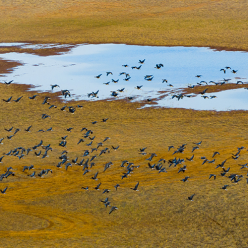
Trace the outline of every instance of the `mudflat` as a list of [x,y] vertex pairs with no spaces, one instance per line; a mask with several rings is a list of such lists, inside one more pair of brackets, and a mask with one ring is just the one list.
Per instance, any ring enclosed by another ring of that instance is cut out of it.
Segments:
[[[0,206],[1,225],[0,230],[1,246],[6,247],[248,247],[247,180],[247,133],[248,121],[247,111],[234,111],[224,112],[161,108],[141,108],[146,102],[133,103],[127,100],[101,101],[73,101],[65,102],[60,98],[61,92],[36,92],[32,85],[4,84],[0,85],[1,94],[0,105],[1,115],[0,144],[1,170],[0,189],[7,191],[0,193]],[[0,42],[71,43],[121,43],[151,45],[207,46],[230,50],[247,50],[246,34],[247,30],[246,1],[54,1],[31,1],[0,1],[1,17],[0,24],[3,31]],[[17,64],[1,61],[4,72]],[[133,190],[139,181],[138,191]],[[187,90],[192,93],[200,89]],[[74,115],[68,108],[75,109]],[[111,212],[112,207],[119,208]]]

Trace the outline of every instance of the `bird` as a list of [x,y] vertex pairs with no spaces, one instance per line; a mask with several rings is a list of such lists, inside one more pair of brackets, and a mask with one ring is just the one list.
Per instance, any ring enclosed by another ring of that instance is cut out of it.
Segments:
[[145,62],[145,59],[141,60],[139,60],[139,63],[142,64]]
[[66,172],[69,166],[72,167],[72,164],[71,163],[67,163],[65,166]]
[[139,152],[144,152],[147,147],[142,148],[138,149],[141,151]]
[[222,168],[225,173],[229,172],[230,168],[230,167],[226,169],[224,167]]
[[194,152],[194,150],[199,149],[199,148],[200,147],[196,146],[192,148],[192,152]]
[[147,159],[145,160],[151,161],[152,160],[154,156],[158,156],[154,153],[152,153],[150,157]]
[[12,80],[7,82],[5,81],[3,82],[7,85],[9,85],[14,81]]
[[161,64],[156,64],[156,66],[154,68],[158,69],[162,69],[160,68],[165,66],[164,65],[160,63]]
[[134,188],[131,188],[132,190],[137,191],[139,190],[137,189],[139,185],[139,183],[138,181]]
[[206,162],[210,160],[206,159],[208,158],[204,159],[203,163],[202,164],[202,165],[206,163]]
[[99,190],[99,188],[101,184],[101,182],[93,189]]
[[98,180],[97,175],[98,177],[98,173],[97,171],[93,177],[91,177],[91,179]]
[[139,90],[144,86],[142,85],[138,86],[135,87]]
[[224,185],[221,189],[227,190],[227,187],[230,185]]
[[70,107],[68,107],[70,113],[74,114],[76,110],[76,108]]
[[86,187],[82,187],[82,189],[87,190],[90,188],[87,186]]
[[185,178],[181,180],[181,181],[185,182],[191,177],[187,176]]
[[130,163],[126,160],[122,161],[122,162],[120,167],[124,167],[125,163],[129,164]]
[[35,171],[30,175],[28,176],[32,177],[35,177]]
[[112,206],[110,212],[109,213],[110,215],[113,211],[119,209],[117,207],[113,206]]
[[116,190],[117,192],[117,188],[121,186],[118,184],[117,183],[114,187]]
[[214,177],[214,181],[216,179],[216,175],[214,174],[210,174],[209,179],[211,179],[211,177]]
[[64,111],[65,111],[65,110],[67,106],[64,106],[59,110]]
[[77,144],[82,143],[80,142],[84,142],[85,141],[81,138],[80,138]]
[[60,142],[59,145],[59,146],[66,147],[67,141],[64,140]]
[[194,194],[190,196],[189,195],[188,200],[193,201],[193,197],[196,195]]
[[205,88],[202,92],[198,92],[203,95],[204,94],[205,94],[208,89],[207,87],[206,90]]
[[38,95],[34,95],[28,98],[31,99],[32,99],[32,100],[36,98]]
[[76,159],[72,159],[72,162],[75,164],[77,164],[78,157],[74,158]]
[[108,193],[109,193],[110,190],[108,189],[104,189],[103,193],[101,194]]
[[111,138],[107,137],[102,141],[104,142],[108,140],[109,139]]
[[110,162],[107,162],[104,167],[104,173],[109,167],[110,169],[110,166],[114,163]]
[[48,100],[52,99],[51,98],[46,96],[44,99],[43,103],[41,104],[49,104]]
[[86,169],[83,174],[84,175],[89,172],[91,172],[87,169]]
[[132,78],[129,76],[125,78],[122,80],[128,81]]
[[38,154],[35,150],[35,155],[38,156],[42,155],[41,154],[41,150]]
[[194,153],[190,158],[185,158],[189,161],[192,161],[194,157]]
[[71,95],[69,90],[62,90],[61,92],[64,97],[66,98],[68,95],[70,98]]
[[87,146],[91,146],[93,142],[92,140],[90,143],[86,144]]
[[20,101],[23,96],[20,97],[15,100],[12,101],[19,102]]
[[100,75],[95,76],[95,78],[99,79],[102,75],[103,74],[98,74]]
[[118,95],[118,94],[116,91],[112,91],[111,96],[117,97]]
[[57,84],[53,84],[55,85],[51,85],[51,87],[52,91],[55,87],[61,87]]
[[7,99],[8,100],[2,99],[2,100],[8,103],[11,101],[12,97],[12,96]]
[[1,193],[4,194],[5,194],[6,190],[7,190],[8,186],[6,186],[5,189],[1,190]]
[[215,159],[212,160],[207,162],[210,163],[214,163],[215,161]]
[[50,109],[53,108],[57,108],[57,106],[56,105],[52,105],[48,108]]
[[4,129],[8,132],[11,132],[13,129],[13,125],[11,128],[7,129]]
[[30,130],[32,126],[33,125],[30,126],[26,129],[25,130],[26,132],[30,132]]
[[2,163],[2,160],[4,156],[1,156],[0,159],[0,163]]
[[144,79],[147,81],[152,81],[154,77],[149,77]]
[[42,119],[47,119],[45,118],[52,117],[46,114],[42,114]]
[[105,203],[108,202],[108,196],[105,200],[101,200],[101,202]]
[[182,170],[183,174],[186,170],[186,165],[185,165],[179,169],[178,173],[180,173]]
[[116,147],[112,146],[112,149],[116,151],[119,147],[119,146]]

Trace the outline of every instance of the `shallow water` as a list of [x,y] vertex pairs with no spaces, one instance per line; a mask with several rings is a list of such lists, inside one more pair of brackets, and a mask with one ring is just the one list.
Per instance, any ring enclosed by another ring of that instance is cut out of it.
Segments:
[[[168,91],[167,96],[157,102],[156,106],[181,108],[189,108],[203,110],[220,110],[248,109],[248,91],[244,89],[229,90],[205,95],[214,95],[218,98],[210,99],[204,99],[200,96],[189,98],[184,98],[178,101],[176,98],[172,99],[173,92],[178,88],[185,88],[191,85],[195,85],[201,81],[208,81],[222,82],[223,78],[230,79],[229,83],[235,83],[239,80],[247,82],[248,69],[247,65],[248,57],[248,53],[244,52],[222,51],[216,51],[208,48],[186,47],[161,47],[141,46],[118,44],[106,44],[94,45],[85,44],[72,47],[70,51],[62,53],[58,55],[42,56],[24,53],[8,53],[0,55],[2,59],[18,61],[24,64],[15,68],[13,72],[9,74],[5,74],[3,80],[14,80],[15,83],[30,84],[37,86],[36,90],[45,91],[51,91],[51,84],[58,84],[61,88],[54,88],[54,91],[68,89],[72,94],[71,99],[81,99],[94,100],[111,98],[109,99],[116,99],[111,95],[111,91],[116,91],[119,89],[125,88],[123,92],[118,92],[117,99],[133,96],[136,100],[144,100],[148,98],[156,98],[160,96],[159,91]],[[0,46],[19,46],[23,48],[36,49],[42,49],[55,47],[60,48],[67,46],[58,44],[46,45],[36,45],[24,43],[16,44],[1,43]],[[227,69],[225,75],[220,69],[229,66],[234,70],[238,70],[237,74],[232,73],[230,69]],[[88,97],[88,93],[99,91],[98,98]],[[131,77],[129,81],[125,81],[125,75],[120,75],[121,72],[129,73]],[[145,81],[144,75],[153,75],[152,81]],[[155,66],[161,62],[164,66],[156,70]],[[130,68],[141,65],[140,70]],[[139,61],[145,59],[144,64],[140,64]],[[107,76],[105,72],[110,72],[114,73]],[[168,82],[161,83],[163,79],[167,79]],[[143,85],[140,90],[135,87]],[[115,84],[112,80],[120,80]],[[122,67],[125,63],[129,67]],[[102,74],[100,78],[95,77],[100,74]],[[195,75],[202,75],[199,79]],[[108,81],[110,85],[105,85]],[[147,103],[146,107],[151,105]]]

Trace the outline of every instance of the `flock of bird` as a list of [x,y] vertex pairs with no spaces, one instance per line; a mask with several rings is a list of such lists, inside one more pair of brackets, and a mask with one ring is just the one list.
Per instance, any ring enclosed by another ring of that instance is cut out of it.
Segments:
[[[166,157],[157,159],[156,152],[146,153],[147,146],[140,148],[137,152],[137,156],[144,156],[143,162],[136,164],[132,161],[124,160],[119,164],[113,161],[106,161],[102,168],[102,163],[98,163],[98,158],[103,159],[104,155],[119,150],[120,146],[110,145],[110,138],[106,137],[99,142],[95,142],[95,132],[91,128],[83,127],[78,131],[73,127],[69,127],[64,130],[65,134],[57,145],[56,149],[42,140],[38,143],[30,147],[14,147],[10,150],[4,152],[0,159],[0,163],[4,164],[6,156],[11,156],[19,159],[24,159],[28,156],[34,156],[44,159],[48,159],[50,153],[53,153],[58,147],[64,150],[58,156],[57,164],[54,164],[54,168],[58,170],[72,171],[75,166],[82,166],[82,176],[92,179],[92,185],[82,185],[82,190],[102,190],[102,194],[108,194],[112,189],[103,186],[99,177],[104,177],[105,173],[112,167],[121,167],[122,171],[119,176],[119,183],[112,186],[118,194],[118,188],[122,186],[127,178],[134,174],[139,172],[139,168],[143,166],[147,169],[146,174],[151,170],[158,172],[160,176],[164,175],[168,172],[187,174],[181,181],[185,183],[191,179],[191,175],[187,173],[187,170],[193,160],[197,160],[202,166],[205,164],[215,164],[216,173],[208,175],[209,180],[215,180],[219,177],[225,178],[229,183],[219,188],[226,190],[233,183],[237,184],[244,178],[245,174],[239,173],[229,173],[232,172],[231,164],[242,156],[246,151],[244,147],[238,147],[236,154],[231,154],[223,161],[218,162],[216,156],[220,155],[219,151],[214,151],[212,157],[197,157],[196,150],[201,149],[202,141],[194,143],[192,147],[186,143],[179,146],[170,145],[165,153]],[[40,129],[37,130],[31,125],[22,130],[18,128],[10,127],[5,128],[6,136],[0,138],[2,150],[4,150],[4,144],[5,140],[14,140],[16,135],[22,131],[27,133],[34,132],[49,132],[53,131],[53,126],[46,130]],[[67,139],[71,132],[78,132],[81,136],[75,146],[83,145],[81,154],[76,157],[71,159],[67,150]],[[49,168],[35,171],[35,165],[25,165],[22,170],[25,175],[33,179],[37,177],[40,178],[44,177],[50,173],[52,174],[54,169]],[[77,109],[83,108],[83,105],[71,106],[65,105],[59,109],[56,105],[50,103],[51,97],[44,97],[41,104],[48,107],[46,109],[56,108],[60,111],[66,111],[68,108],[68,113],[75,114]],[[4,182],[7,181],[9,176],[15,176],[12,167],[8,167],[6,171],[0,175],[0,181]],[[119,208],[111,203],[109,197],[99,201],[110,209],[109,215]],[[8,99],[2,99],[5,105],[12,102],[21,103],[23,99],[23,95],[14,100],[11,95]],[[145,62],[145,60],[139,60],[139,66],[133,66],[131,70],[140,70]],[[137,180],[130,189],[134,191],[138,191],[141,183]],[[71,96],[70,90],[62,90],[60,94],[66,98]],[[248,178],[248,163],[240,164],[240,170],[246,170]],[[52,114],[42,114],[41,121],[52,118]],[[192,202],[197,193],[192,192],[193,194],[184,198]],[[191,154],[190,158],[183,159],[179,156],[185,152]],[[124,80],[128,81],[131,77],[128,73],[122,72],[119,74],[125,76]],[[143,80],[152,81],[154,77],[153,75],[145,75]],[[124,88],[117,91],[112,91],[111,95],[116,97],[119,93],[124,91]],[[99,91],[88,93],[88,97],[97,97]],[[38,93],[29,97],[29,101],[34,101],[36,97],[40,97]],[[176,97],[179,100],[186,96],[183,94],[173,95],[172,98]],[[100,121],[104,126],[109,121],[107,117]],[[155,69],[161,69],[164,65],[160,63],[155,65]],[[232,68],[227,67],[220,70],[225,73]],[[52,90],[60,86],[56,84],[50,86]],[[5,194],[8,186],[1,190],[1,194]],[[199,93],[204,96],[207,91],[207,88]],[[114,84],[118,83],[119,79],[111,79]],[[105,76],[114,75],[109,70]],[[168,83],[168,79],[162,79],[162,83]],[[138,85],[135,89],[141,89],[144,85]],[[13,81],[4,82],[9,86]],[[100,122],[98,121],[93,121],[92,126]],[[103,75],[100,74],[95,77],[98,79]],[[100,180],[97,185],[93,182]],[[238,73],[235,69],[231,73]],[[201,75],[196,75],[197,78],[201,78]],[[225,167],[229,162],[229,168]],[[122,65],[126,68],[129,65]]]
[[[207,99],[213,99],[217,97],[216,95],[209,95],[211,96],[206,95],[208,88],[205,88],[205,89],[197,93],[193,94],[186,94],[182,93],[169,95],[167,96],[171,96],[171,99],[176,98],[179,100],[184,99],[182,98],[187,97],[189,98],[194,97],[200,94],[202,98]],[[213,81],[211,81],[207,82],[203,80],[202,80],[194,85],[190,84],[188,88],[192,89],[198,86],[206,87],[208,85],[223,85],[229,82],[231,79],[222,78],[224,79],[217,82]],[[132,80],[131,78],[130,72],[128,73],[124,71],[123,71],[118,74],[119,78],[111,79],[107,82],[104,82],[105,85],[116,84],[121,80],[128,81]],[[125,68],[129,67],[133,70],[142,70],[142,66],[145,62],[145,59],[137,61],[141,65],[137,66],[130,66],[126,64],[122,65]],[[125,88],[121,88],[113,91],[110,91],[110,96],[116,97],[121,96],[121,93],[125,92]],[[231,67],[227,66],[224,68],[220,69],[220,72],[224,72],[225,75],[229,70],[232,74],[237,74],[238,70],[231,69]],[[170,82],[169,84],[169,80],[164,78],[157,79],[162,83],[166,83],[166,85],[170,87],[174,87]],[[98,98],[99,90],[95,92],[87,93],[88,97],[94,98]],[[143,76],[145,81],[153,81],[155,77],[154,75],[145,75]],[[159,69],[161,69],[165,66],[161,63],[154,65],[154,68]],[[102,73],[95,76],[96,80],[104,77],[104,73]],[[113,76],[113,72],[109,71],[107,71],[105,77],[109,78],[109,76]],[[139,90],[143,89],[144,85],[137,85],[133,88]],[[235,83],[238,84],[243,84],[246,83],[240,80],[239,80]],[[134,100],[134,95],[133,97],[132,95],[128,97],[128,100]],[[195,77],[199,79],[203,77],[202,75],[196,75]],[[146,101],[150,102],[153,100],[149,97]]]

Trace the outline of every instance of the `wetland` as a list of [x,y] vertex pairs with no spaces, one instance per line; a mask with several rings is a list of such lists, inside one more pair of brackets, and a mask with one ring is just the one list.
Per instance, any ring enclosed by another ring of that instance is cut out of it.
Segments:
[[[248,126],[247,105],[247,1],[221,1],[215,0],[173,1],[120,1],[48,0],[6,1],[0,0],[0,25],[2,30],[0,52],[1,77],[0,132],[0,186],[1,246],[8,247],[242,247],[248,247],[247,180],[248,175],[247,130]],[[119,75],[123,71],[130,74],[130,81],[122,80],[127,76]],[[63,97],[61,90],[69,90],[71,97]],[[151,81],[143,79],[147,75],[154,75]],[[112,91],[118,93],[117,97],[111,96]],[[162,63],[161,69],[153,68]],[[96,98],[91,95],[99,90]],[[60,85],[52,90],[51,85]],[[130,68],[141,66],[140,70]],[[120,80],[115,84],[112,80]],[[107,76],[106,72],[114,73]],[[138,60],[145,60],[143,64]]]

